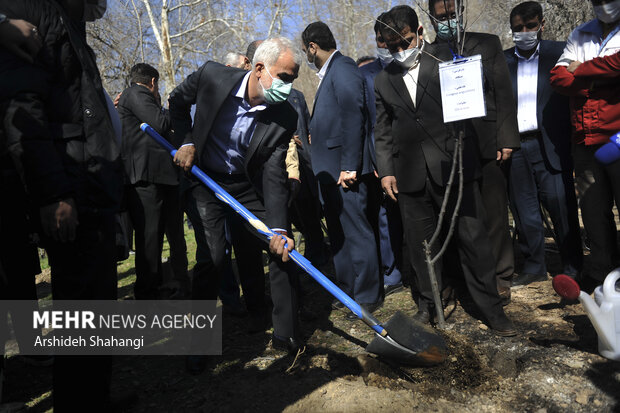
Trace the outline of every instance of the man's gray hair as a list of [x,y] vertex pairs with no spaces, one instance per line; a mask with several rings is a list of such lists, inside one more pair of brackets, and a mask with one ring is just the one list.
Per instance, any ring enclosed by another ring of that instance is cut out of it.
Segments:
[[270,37],[259,45],[255,52],[252,64],[254,66],[259,62],[261,62],[267,66],[273,65],[283,53],[290,50],[293,56],[294,61],[299,67],[302,62],[302,56],[301,52],[290,39],[283,37]]
[[244,57],[246,57],[242,54],[237,52],[228,52],[224,57],[222,61],[222,64],[233,67],[239,67],[240,59]]

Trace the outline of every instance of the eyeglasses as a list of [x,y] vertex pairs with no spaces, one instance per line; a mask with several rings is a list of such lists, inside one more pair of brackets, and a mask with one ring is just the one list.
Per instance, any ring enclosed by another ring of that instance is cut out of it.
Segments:
[[512,27],[511,28],[512,32],[521,32],[525,28],[532,30],[537,28],[540,26],[541,22],[529,22],[525,24],[519,24]]

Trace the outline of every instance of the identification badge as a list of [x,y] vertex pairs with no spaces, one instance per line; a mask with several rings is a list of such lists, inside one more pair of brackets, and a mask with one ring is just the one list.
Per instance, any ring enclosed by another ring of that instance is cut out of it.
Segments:
[[443,118],[445,123],[486,116],[486,107],[484,99],[482,62],[481,55],[475,55],[470,57],[462,58],[452,61],[439,64],[439,72],[443,113]]

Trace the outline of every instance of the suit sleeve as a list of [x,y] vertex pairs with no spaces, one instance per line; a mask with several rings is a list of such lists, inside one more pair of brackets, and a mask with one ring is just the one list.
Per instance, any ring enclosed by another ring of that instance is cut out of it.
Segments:
[[493,40],[494,44],[494,81],[497,117],[497,121],[496,125],[497,131],[497,149],[506,148],[520,148],[520,143],[515,100],[512,89],[512,83],[503,51],[498,37],[494,36]]
[[[0,88],[2,92],[4,102],[3,125],[7,147],[18,168],[23,175],[28,192],[32,200],[40,207],[72,196],[73,189],[62,162],[60,153],[56,149],[47,116],[45,104],[46,97],[49,92],[49,82],[44,72],[40,69],[24,63],[22,67],[14,66],[12,70],[0,70]],[[2,62],[6,65],[6,59]]]
[[288,200],[287,173],[285,165],[285,160],[289,142],[292,137],[292,130],[287,135],[287,139],[282,141],[274,150],[265,164],[263,174],[263,185],[264,201],[266,213],[266,225],[271,228],[288,229],[288,210],[287,206]]
[[192,126],[191,109],[192,105],[196,103],[199,83],[203,71],[207,63],[195,72],[191,74],[179,85],[174,89],[170,95],[169,100],[170,115],[172,127],[174,131],[175,140],[174,144],[178,146],[186,144],[193,144],[192,133]]
[[551,85],[556,92],[563,95],[577,97],[577,96],[584,97],[588,97],[590,83],[587,80],[575,78],[574,74],[569,72],[566,66],[562,65],[556,65],[551,71],[550,81]]
[[393,140],[391,126],[392,121],[389,109],[383,99],[379,85],[375,83],[376,122],[374,131],[375,141],[375,148],[377,164],[377,172],[380,178],[387,176],[395,176],[393,162]]
[[163,136],[168,135],[171,128],[171,123],[169,115],[164,111],[162,109],[151,92],[147,89],[141,86],[139,86],[131,95],[128,104],[130,105],[130,109],[139,120],[140,122],[147,123]]
[[597,57],[591,60],[584,62],[580,65],[577,68],[573,74],[577,78],[591,77],[604,78],[615,78],[620,77],[620,52],[615,53],[615,54],[603,57]]
[[339,71],[337,75],[332,80],[336,97],[340,112],[342,129],[339,134],[343,137],[340,166],[340,171],[356,171],[360,169],[362,164],[363,149],[365,129],[364,120],[365,103],[364,88],[364,80],[358,68],[353,63],[351,69],[347,63],[346,71]]

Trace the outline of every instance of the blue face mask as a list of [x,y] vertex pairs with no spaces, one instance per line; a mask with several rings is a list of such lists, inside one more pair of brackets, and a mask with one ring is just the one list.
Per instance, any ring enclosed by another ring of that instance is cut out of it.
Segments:
[[450,20],[438,22],[437,29],[437,35],[440,39],[445,40],[450,40],[457,36],[457,31],[462,29],[460,22],[456,19],[448,19]]
[[266,66],[265,65],[265,70],[272,79],[272,85],[266,90],[259,79],[259,83],[263,91],[264,96],[266,103],[271,104],[278,104],[286,101],[291,92],[292,86],[292,82],[285,82],[278,78],[273,78]]

